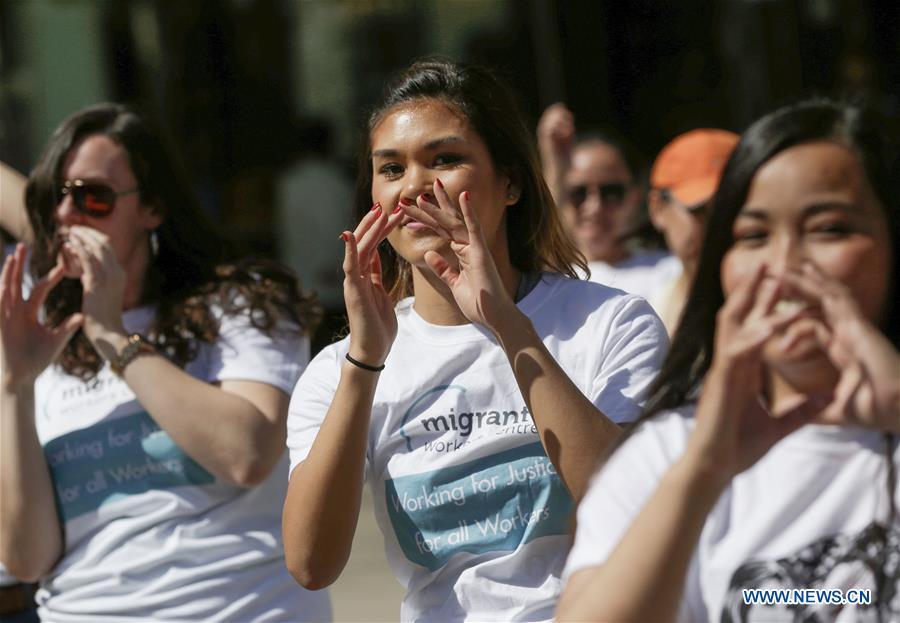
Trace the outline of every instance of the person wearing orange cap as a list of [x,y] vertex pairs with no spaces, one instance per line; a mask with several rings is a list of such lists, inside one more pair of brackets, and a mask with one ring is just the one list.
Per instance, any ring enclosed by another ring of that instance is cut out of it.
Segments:
[[660,316],[670,335],[674,334],[696,271],[710,200],[716,189],[726,162],[738,141],[739,136],[724,129],[694,129],[678,136],[662,149],[652,167],[648,197],[649,215],[654,227],[663,235],[672,254],[680,260],[682,270],[672,274],[667,286],[648,296],[648,300]]

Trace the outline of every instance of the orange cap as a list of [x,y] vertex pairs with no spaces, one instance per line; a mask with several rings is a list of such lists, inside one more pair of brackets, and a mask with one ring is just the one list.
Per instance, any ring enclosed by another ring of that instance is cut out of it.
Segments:
[[740,137],[730,131],[715,129],[695,129],[680,135],[667,144],[658,155],[653,165],[650,178],[651,186],[658,189],[667,189],[683,204],[691,206],[708,201],[715,192],[725,165]]

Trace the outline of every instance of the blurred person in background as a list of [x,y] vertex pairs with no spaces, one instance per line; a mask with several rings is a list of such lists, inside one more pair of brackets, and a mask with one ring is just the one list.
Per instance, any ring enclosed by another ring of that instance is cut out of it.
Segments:
[[170,148],[144,118],[122,106],[102,103],[73,114],[55,131],[27,183],[25,203],[35,239],[29,268],[23,243],[5,262],[0,279],[0,428],[2,441],[0,491],[0,560],[17,578],[42,581],[37,596],[41,618],[56,621],[269,621],[323,620],[331,617],[327,593],[308,593],[295,585],[285,569],[278,521],[285,488],[285,421],[289,395],[310,354],[307,334],[318,318],[314,303],[302,295],[293,276],[276,264],[260,261],[225,263],[224,242],[204,217]]
[[570,543],[570,513],[599,457],[620,432],[617,424],[633,420],[668,342],[663,325],[641,298],[575,278],[574,265],[584,265],[561,223],[541,174],[533,138],[516,107],[517,98],[487,70],[434,61],[414,64],[392,83],[370,119],[367,146],[361,157],[358,207],[365,214],[354,232],[344,232],[344,292],[350,327],[349,337],[320,351],[299,381],[291,401],[288,425],[292,469],[283,522],[286,558],[293,575],[308,588],[326,587],[341,574],[350,552],[365,480],[370,484],[390,566],[407,592],[399,614],[403,621],[550,621],[560,589],[559,572]]
[[681,271],[668,271],[671,280],[657,291],[650,294],[648,300],[660,316],[670,335],[674,334],[696,271],[711,199],[719,182],[723,168],[739,138],[735,133],[717,129],[696,129],[677,136],[661,150],[651,170],[648,198],[649,215],[653,225],[664,237],[668,248],[680,264]]
[[636,150],[625,142],[609,133],[589,133],[577,136],[572,114],[563,104],[554,104],[545,111],[539,122],[537,132],[544,175],[560,210],[564,222],[579,250],[588,261],[590,280],[648,298],[654,296],[678,271],[678,260],[665,251],[644,249],[634,244],[633,234],[642,215],[644,164]]
[[340,309],[343,305],[340,264],[343,254],[340,248],[324,242],[333,239],[333,232],[347,227],[353,220],[353,181],[334,155],[331,124],[324,120],[309,120],[301,124],[296,142],[300,151],[296,161],[284,170],[279,179],[276,210],[277,220],[276,233],[280,258],[297,273],[305,287],[315,291],[319,303],[328,310]]
[[[725,168],[715,195],[695,284],[644,416],[596,475],[578,512],[578,530],[566,569],[567,585],[556,615],[560,621],[900,621],[900,443],[900,313],[897,252],[900,247],[900,142],[889,121],[862,107],[812,99],[764,116],[744,133]],[[757,588],[829,594],[805,603],[769,604],[754,601],[745,591]]]

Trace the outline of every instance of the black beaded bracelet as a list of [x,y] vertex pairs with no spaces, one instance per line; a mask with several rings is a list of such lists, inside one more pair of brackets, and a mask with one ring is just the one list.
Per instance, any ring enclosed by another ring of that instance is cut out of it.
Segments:
[[385,364],[378,366],[373,366],[359,361],[351,357],[348,352],[345,356],[347,360],[356,366],[362,369],[370,371],[377,372],[381,371],[385,368]]

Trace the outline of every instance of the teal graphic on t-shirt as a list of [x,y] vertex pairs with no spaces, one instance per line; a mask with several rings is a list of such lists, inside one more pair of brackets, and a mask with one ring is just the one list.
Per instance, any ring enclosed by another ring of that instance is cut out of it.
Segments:
[[54,439],[44,446],[44,453],[52,474],[58,506],[65,522],[124,496],[134,495],[154,489],[166,489],[186,485],[200,485],[214,482],[214,477],[183,452],[145,411],[131,416],[101,422],[93,426],[78,430]]
[[459,465],[430,472],[394,478],[385,482],[387,510],[400,546],[408,559],[433,571],[443,565],[456,553],[467,552],[475,554],[498,551],[513,551],[523,544],[543,536],[567,534],[573,502],[539,441]]

